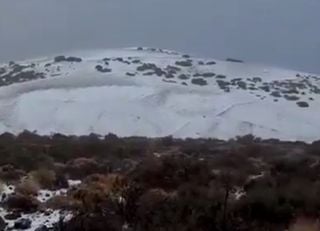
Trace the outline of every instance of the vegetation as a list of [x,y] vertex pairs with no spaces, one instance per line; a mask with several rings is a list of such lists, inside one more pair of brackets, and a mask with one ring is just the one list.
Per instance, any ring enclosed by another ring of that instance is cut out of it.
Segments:
[[[138,230],[219,230],[224,231],[233,230],[316,230],[319,225],[317,219],[320,214],[320,141],[309,144],[298,142],[281,142],[277,140],[263,140],[250,136],[240,137],[234,140],[224,141],[213,139],[175,139],[171,137],[149,139],[140,137],[120,138],[112,134],[102,137],[95,135],[77,137],[58,134],[51,136],[39,136],[27,131],[17,136],[6,134],[0,136],[1,167],[0,176],[4,182],[18,182],[10,176],[14,172],[25,172],[24,182],[16,183],[16,194],[10,197],[3,206],[22,211],[47,207],[47,208],[72,210],[75,215],[65,226],[65,230]],[[42,204],[34,200],[38,188],[58,188],[65,184],[66,179],[82,179],[82,183],[71,188],[66,195],[59,195]]]

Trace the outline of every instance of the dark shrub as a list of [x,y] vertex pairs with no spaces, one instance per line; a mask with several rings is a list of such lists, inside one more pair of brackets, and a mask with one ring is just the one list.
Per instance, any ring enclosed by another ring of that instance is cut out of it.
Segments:
[[189,79],[189,76],[188,76],[184,74],[181,74],[177,77],[180,79],[185,80]]
[[273,93],[272,91],[270,95],[276,97],[282,97],[281,93],[278,91],[273,91]]
[[8,208],[9,209],[13,209],[28,213],[29,212],[34,212],[38,210],[40,203],[35,199],[33,197],[19,194],[15,194],[17,195],[10,195],[6,201],[4,202],[4,206]]
[[185,60],[183,61],[176,61],[175,64],[179,66],[188,67],[192,66],[192,60]]
[[290,101],[294,101],[299,100],[299,97],[294,95],[284,95],[284,98]]
[[205,64],[208,65],[215,65],[217,63],[214,61],[209,61]]
[[57,56],[54,58],[54,62],[80,62],[83,60],[80,58],[74,57],[70,56],[70,57],[61,56]]
[[108,73],[112,71],[112,69],[108,68],[104,68],[100,65],[98,65],[94,68],[96,68],[96,70],[102,73]]
[[224,75],[218,74],[220,75],[216,75],[216,78],[221,79],[225,79],[227,77]]
[[202,76],[206,78],[213,77],[215,76],[215,73],[209,72],[205,72],[207,73],[203,73]]
[[308,103],[303,101],[300,101],[296,103],[298,106],[304,108],[309,107],[309,104]]
[[226,61],[231,62],[239,63],[243,63],[244,61],[237,59],[231,58],[227,58]]
[[201,78],[195,78],[191,80],[192,84],[198,85],[201,86],[207,85],[207,81]]

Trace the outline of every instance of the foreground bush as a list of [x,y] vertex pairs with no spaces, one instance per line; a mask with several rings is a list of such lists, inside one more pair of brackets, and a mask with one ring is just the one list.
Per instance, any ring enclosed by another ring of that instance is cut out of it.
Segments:
[[[0,177],[5,183],[11,182],[17,185],[16,194],[2,203],[11,209],[27,211],[29,207],[33,210],[40,208],[64,209],[72,210],[75,216],[65,225],[64,230],[90,231],[101,230],[133,230],[137,231],[152,230],[204,231],[208,230],[224,231],[311,230],[318,229],[317,219],[320,215],[320,143],[307,144],[300,142],[281,142],[277,140],[261,140],[249,135],[228,141],[222,141],[214,139],[188,139],[184,140],[167,137],[160,139],[149,139],[140,137],[120,138],[112,134],[105,137],[94,135],[77,137],[58,134],[51,137],[25,132],[17,137],[7,134],[0,136],[0,151],[2,155],[0,162]],[[55,189],[68,186],[68,179],[81,179],[82,183],[71,188],[66,195],[54,197],[40,206],[34,198],[39,188]],[[29,176],[21,181],[21,176]],[[301,222],[301,217],[308,218]]]

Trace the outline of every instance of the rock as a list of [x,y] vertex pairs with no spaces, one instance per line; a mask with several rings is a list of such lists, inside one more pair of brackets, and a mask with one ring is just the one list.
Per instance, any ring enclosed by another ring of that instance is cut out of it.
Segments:
[[21,217],[21,214],[17,212],[11,212],[13,213],[9,213],[4,216],[5,219],[8,220],[15,220]]
[[0,231],[4,231],[5,230],[7,225],[5,221],[1,216],[0,219]]
[[49,230],[47,226],[45,225],[40,225],[39,227],[34,230],[37,231],[48,231]]
[[14,228],[17,229],[21,229],[23,230],[28,229],[31,227],[32,221],[30,219],[24,218],[22,218],[18,220],[14,223]]

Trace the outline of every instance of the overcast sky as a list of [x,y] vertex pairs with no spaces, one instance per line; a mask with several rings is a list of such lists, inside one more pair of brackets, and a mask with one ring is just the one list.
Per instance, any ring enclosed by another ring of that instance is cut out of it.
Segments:
[[205,57],[222,58],[231,57],[312,72],[320,73],[320,0],[0,0],[0,61],[14,60],[77,49],[126,47],[131,46],[151,46],[172,49]]

